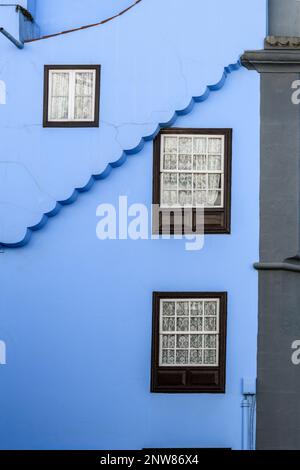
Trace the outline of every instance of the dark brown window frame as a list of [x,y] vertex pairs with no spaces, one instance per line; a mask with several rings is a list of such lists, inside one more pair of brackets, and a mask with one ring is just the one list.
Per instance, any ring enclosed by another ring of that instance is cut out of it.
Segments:
[[[101,65],[44,65],[44,95],[43,118],[43,127],[60,128],[99,127],[100,94],[100,89]],[[49,74],[50,70],[75,70],[73,69],[82,70],[96,70],[95,94],[95,98],[94,121],[69,121],[55,122],[48,119],[49,88]]]
[[[226,353],[227,319],[227,292],[153,292],[152,348],[151,381],[151,393],[225,393],[226,385]],[[159,366],[159,333],[160,299],[177,299],[209,298],[216,298],[220,300],[219,329],[219,365],[216,367],[199,366],[195,367],[187,366]]]
[[[214,208],[204,209],[204,234],[230,234],[231,230],[231,175],[232,153],[232,129],[226,128],[171,128],[169,129],[162,129],[154,140],[153,151],[153,205],[160,206],[160,179],[161,172],[160,168],[161,152],[161,135],[181,134],[208,135],[222,135],[225,137],[224,162],[224,208]],[[159,209],[159,220],[157,224],[153,218],[153,233],[159,235],[166,234],[177,235],[175,234],[191,235],[199,233],[196,223],[196,208],[192,208],[192,219],[191,228],[176,226],[172,221],[173,214],[179,210],[183,219],[184,209],[170,209],[165,210]],[[171,221],[170,228],[166,229],[162,227],[162,213],[165,211],[171,214]]]

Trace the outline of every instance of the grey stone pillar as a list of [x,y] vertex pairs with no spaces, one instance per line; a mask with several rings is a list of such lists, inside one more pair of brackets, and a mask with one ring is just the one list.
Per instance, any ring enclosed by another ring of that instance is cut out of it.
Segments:
[[300,2],[295,0],[269,0],[269,33],[263,50],[245,52],[242,58],[243,65],[261,74],[261,145],[260,168],[260,260],[254,265],[259,271],[259,316],[258,347],[257,420],[257,449],[300,449],[300,367],[292,363],[292,345],[295,340],[300,340],[300,258],[299,254],[300,226],[300,104],[293,103],[292,98],[300,83]]
[[300,4],[299,0],[269,0],[268,19],[268,34],[270,35],[277,36],[300,37]]

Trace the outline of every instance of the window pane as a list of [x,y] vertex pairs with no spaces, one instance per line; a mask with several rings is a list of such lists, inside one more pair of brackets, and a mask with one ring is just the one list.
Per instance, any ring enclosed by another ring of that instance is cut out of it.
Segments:
[[75,100],[75,119],[86,120],[92,120],[93,118],[93,101],[92,97],[76,97]]
[[51,74],[52,84],[52,97],[68,97],[69,91],[69,73],[65,72],[55,72]]
[[189,358],[188,350],[177,350],[176,353],[176,364],[184,365],[188,364],[188,356]]
[[192,156],[190,155],[179,155],[178,164],[178,169],[181,170],[192,170]]
[[203,302],[196,301],[192,301],[191,304],[191,316],[198,315],[203,315]]
[[192,175],[187,173],[181,173],[183,174],[179,174],[179,179],[178,183],[179,189],[192,189]]
[[221,206],[221,202],[222,198],[221,193],[220,191],[213,191],[209,190],[207,193],[207,206],[214,206],[218,207]]
[[179,349],[185,349],[189,347],[189,335],[177,335],[177,342],[176,347]]
[[175,302],[173,301],[169,302],[165,301],[163,303],[163,315],[168,316],[174,316],[175,314]]
[[217,322],[215,317],[206,317],[204,320],[204,328],[206,332],[212,331],[212,332],[217,330]]
[[211,189],[219,189],[221,184],[221,175],[219,174],[209,174],[208,177],[208,188]]
[[189,319],[187,318],[182,317],[178,317],[177,320],[177,331],[188,331],[189,329]]
[[193,195],[193,205],[196,206],[205,206],[206,204],[207,199],[207,195],[206,191],[195,191]]
[[208,153],[221,154],[222,150],[222,142],[221,138],[209,138],[208,141]]
[[182,154],[191,154],[192,152],[192,142],[193,142],[191,137],[182,137],[180,138],[179,139],[179,153]]
[[192,205],[192,191],[179,191],[178,196],[178,198],[180,206],[191,205]]
[[217,344],[217,335],[204,335],[204,347],[207,348],[216,348]]
[[195,137],[194,140],[194,154],[205,154],[207,151],[207,141],[206,137]]
[[191,350],[190,353],[190,363],[193,365],[201,365],[202,363],[202,350]]
[[202,331],[203,325],[203,319],[200,317],[191,317],[190,330],[193,331]]
[[164,318],[163,321],[163,331],[175,331],[175,319],[171,318]]
[[194,189],[206,189],[207,187],[207,175],[205,174],[194,174]]
[[207,365],[217,365],[217,355],[216,350],[204,350],[204,363]]
[[78,72],[76,73],[75,84],[75,96],[87,96],[92,97],[93,95],[94,83],[94,74],[91,72]]
[[[198,136],[183,136],[179,135],[162,136],[163,147],[162,162],[162,196],[161,205],[173,207],[175,204],[181,207],[188,206],[196,207],[203,206],[206,208],[216,207],[221,208],[223,207],[224,182],[223,177],[223,166],[224,152],[223,137],[212,137],[208,135]],[[172,194],[163,193],[164,190],[177,190],[177,195]]]
[[208,170],[211,171],[221,171],[222,164],[221,161],[221,156],[219,155],[210,155],[208,159]]
[[167,170],[176,170],[177,168],[177,155],[167,154],[165,154],[164,159],[164,169]]
[[177,301],[176,306],[176,314],[179,316],[188,316],[189,314],[189,302],[183,301]]
[[68,119],[68,115],[69,85],[69,73],[60,72],[55,72],[50,75],[51,85],[50,110],[49,118],[52,120],[59,120]]
[[170,365],[174,364],[175,360],[175,351],[173,350],[163,350],[162,353],[162,364],[165,365]]
[[216,301],[207,301],[205,302],[204,311],[205,315],[209,316],[212,315],[217,315],[217,305],[218,305]]
[[162,347],[165,348],[174,348],[175,346],[175,335],[163,335],[162,340]]
[[206,155],[195,155],[194,158],[193,163],[193,169],[196,171],[205,171],[207,168],[207,159]]
[[177,137],[164,137],[164,152],[167,153],[177,153]]
[[172,206],[177,204],[177,191],[163,191],[163,195],[162,204],[163,204],[167,206]]
[[172,190],[177,189],[177,174],[175,173],[165,173],[167,174],[163,174],[163,178],[162,181],[163,187],[166,191],[166,189]]
[[53,120],[64,120],[68,119],[68,98],[60,97],[53,97],[51,100],[51,104],[50,119]]
[[93,97],[95,84],[94,81],[94,74],[91,72],[76,72],[75,79],[75,108],[74,115],[75,119],[80,120],[93,120],[93,110],[94,102]]
[[203,341],[201,340],[203,339],[202,335],[191,335],[190,338],[190,347],[193,348],[202,348]]
[[160,360],[162,365],[185,366],[183,365],[198,366],[214,366],[218,365],[218,358],[219,336],[218,326],[219,322],[219,301],[216,299],[179,299],[162,300],[160,304],[160,341],[161,353]]

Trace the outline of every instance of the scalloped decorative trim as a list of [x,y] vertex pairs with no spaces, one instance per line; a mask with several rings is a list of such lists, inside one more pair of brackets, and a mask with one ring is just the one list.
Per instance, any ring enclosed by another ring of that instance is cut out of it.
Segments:
[[205,101],[209,97],[210,93],[220,90],[224,85],[228,75],[235,71],[239,70],[242,67],[239,59],[235,64],[231,64],[224,68],[224,71],[220,81],[213,85],[208,85],[204,93],[199,96],[192,97],[188,105],[183,109],[175,111],[172,117],[168,122],[160,123],[157,126],[156,130],[151,134],[142,137],[138,145],[130,149],[124,149],[119,159],[107,165],[104,171],[99,174],[92,174],[87,184],[82,187],[75,188],[71,196],[64,200],[58,201],[53,209],[42,216],[40,221],[36,224],[27,228],[26,234],[20,242],[14,243],[0,243],[0,247],[7,247],[11,248],[22,247],[28,243],[33,232],[39,230],[45,226],[49,218],[54,217],[60,211],[63,206],[71,204],[75,202],[80,193],[88,191],[97,180],[105,179],[113,169],[117,168],[124,164],[128,156],[139,153],[143,148],[145,143],[154,139],[162,128],[168,128],[173,126],[179,116],[184,116],[191,112],[195,104]]

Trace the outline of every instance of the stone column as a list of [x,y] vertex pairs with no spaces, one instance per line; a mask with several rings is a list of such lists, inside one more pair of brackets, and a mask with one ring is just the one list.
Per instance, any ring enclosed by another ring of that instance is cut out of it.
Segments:
[[257,449],[300,449],[300,367],[292,363],[292,345],[295,340],[300,340],[300,258],[299,254],[300,222],[300,104],[297,104],[297,89],[300,89],[300,2],[296,0],[269,0],[269,33],[263,50],[245,52],[242,58],[243,65],[251,70],[256,70],[261,75],[261,145],[260,168],[260,260],[254,266],[259,270],[259,304],[257,410]]

